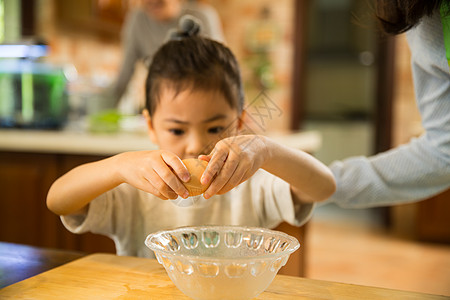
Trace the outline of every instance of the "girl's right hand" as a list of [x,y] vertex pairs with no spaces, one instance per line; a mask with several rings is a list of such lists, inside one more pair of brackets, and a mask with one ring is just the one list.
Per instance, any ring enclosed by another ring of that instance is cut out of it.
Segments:
[[186,198],[189,196],[189,192],[182,183],[180,179],[186,182],[190,180],[190,174],[178,156],[171,152],[162,150],[157,150],[153,151],[141,151],[121,153],[116,156],[116,169],[122,182],[127,183],[139,189],[152,194],[164,200],[171,199],[175,199],[179,196]]

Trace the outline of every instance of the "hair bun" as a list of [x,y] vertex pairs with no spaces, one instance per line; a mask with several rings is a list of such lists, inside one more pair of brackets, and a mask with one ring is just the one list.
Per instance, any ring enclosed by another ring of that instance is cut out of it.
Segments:
[[178,28],[171,31],[169,35],[169,39],[172,40],[178,40],[189,37],[198,35],[200,31],[201,26],[199,20],[191,15],[183,15],[180,19],[178,23]]

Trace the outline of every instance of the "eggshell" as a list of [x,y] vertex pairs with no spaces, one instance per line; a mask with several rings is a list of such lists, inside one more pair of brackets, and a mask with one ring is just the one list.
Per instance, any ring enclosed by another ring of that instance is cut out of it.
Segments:
[[200,183],[200,179],[208,163],[206,161],[192,158],[188,159],[181,160],[188,170],[191,176],[190,180],[187,182],[183,182],[184,186],[186,187],[189,192],[189,196],[196,196],[204,193],[208,187],[207,185],[203,185]]

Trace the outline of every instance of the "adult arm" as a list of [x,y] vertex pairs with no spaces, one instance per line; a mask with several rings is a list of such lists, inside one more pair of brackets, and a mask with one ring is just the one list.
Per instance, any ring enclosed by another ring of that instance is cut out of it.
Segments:
[[327,202],[334,202],[343,207],[357,208],[364,207],[383,206],[422,200],[450,188],[450,76],[449,67],[445,58],[442,29],[438,13],[430,17],[425,17],[419,26],[408,32],[408,41],[411,49],[413,78],[417,104],[420,112],[425,133],[417,139],[412,139],[410,143],[372,157],[355,157],[332,163],[330,167],[337,181],[337,191]]
[[186,13],[191,14],[200,19],[202,24],[201,33],[207,37],[215,40],[221,42],[225,42],[224,34],[223,33],[221,21],[219,16],[215,8],[207,4],[201,3],[191,3],[186,6]]
[[119,74],[116,80],[114,88],[114,95],[116,99],[116,105],[125,92],[133,74],[135,69],[135,65],[139,58],[141,54],[139,52],[137,39],[136,35],[140,33],[138,26],[138,19],[142,13],[136,11],[132,11],[127,17],[123,26],[121,34],[121,40],[123,55],[123,59],[120,67]]

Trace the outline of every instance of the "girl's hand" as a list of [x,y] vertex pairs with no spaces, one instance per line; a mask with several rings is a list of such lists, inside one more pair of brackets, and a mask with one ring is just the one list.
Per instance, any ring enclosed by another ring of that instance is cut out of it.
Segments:
[[201,181],[203,185],[211,184],[203,195],[206,199],[215,194],[222,194],[227,192],[252,176],[263,165],[270,155],[270,152],[265,141],[265,137],[256,135],[243,135],[230,137],[222,140],[217,143],[212,151],[210,155],[202,155],[198,158],[209,162],[208,165],[202,176]]
[[157,150],[155,151],[146,151],[128,152],[117,155],[117,169],[122,182],[125,182],[139,189],[152,194],[164,200],[171,199],[175,199],[179,196],[185,198],[190,194],[179,179],[187,182],[190,178],[190,174],[178,156],[168,151]]

